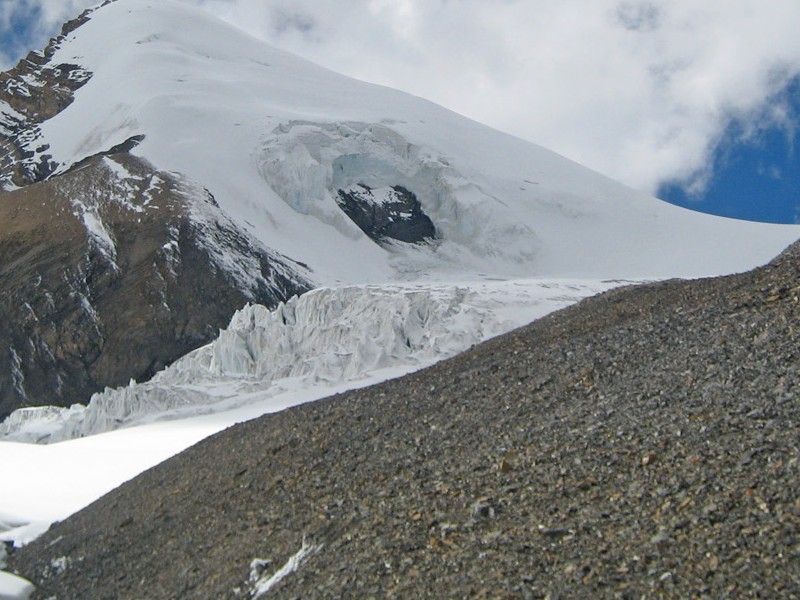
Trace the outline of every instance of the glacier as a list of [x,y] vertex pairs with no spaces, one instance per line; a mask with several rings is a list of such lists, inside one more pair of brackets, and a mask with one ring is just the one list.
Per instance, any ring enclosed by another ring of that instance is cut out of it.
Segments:
[[37,443],[53,443],[143,424],[221,412],[241,406],[262,403],[300,389],[324,391],[336,385],[370,382],[427,366],[585,297],[623,283],[619,281],[551,280],[507,280],[430,285],[417,284],[367,285],[317,289],[283,303],[272,311],[261,305],[249,305],[237,312],[215,341],[184,356],[149,380],[95,394],[86,406],[22,408],[0,423],[0,440]]

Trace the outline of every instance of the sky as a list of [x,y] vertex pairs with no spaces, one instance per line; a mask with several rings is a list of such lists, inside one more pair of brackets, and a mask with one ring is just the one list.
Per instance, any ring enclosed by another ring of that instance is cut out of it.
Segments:
[[[741,218],[782,222],[800,221],[800,181],[795,147],[800,133],[800,38],[796,31],[800,18],[800,2],[794,0],[421,0],[177,0],[198,6],[266,41],[342,73],[423,96],[471,118],[546,147],[635,188],[697,210]],[[8,68],[31,48],[42,48],[64,20],[95,4],[95,0],[0,0],[0,67]]]

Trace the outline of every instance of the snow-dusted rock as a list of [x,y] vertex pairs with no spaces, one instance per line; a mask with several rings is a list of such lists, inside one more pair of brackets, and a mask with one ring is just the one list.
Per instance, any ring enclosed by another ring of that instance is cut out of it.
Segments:
[[92,158],[62,176],[4,193],[0,209],[0,289],[0,310],[4,324],[0,334],[0,419],[21,406],[46,404],[71,405],[108,386],[121,385],[132,377],[144,379],[189,351],[210,341],[245,302],[261,302],[272,306],[308,289],[305,268],[271,251],[231,222],[207,191],[185,178],[156,170],[145,161],[121,152]]

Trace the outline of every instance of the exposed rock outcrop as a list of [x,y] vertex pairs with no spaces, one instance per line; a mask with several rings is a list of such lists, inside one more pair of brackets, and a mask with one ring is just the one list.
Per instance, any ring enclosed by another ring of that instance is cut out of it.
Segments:
[[58,62],[55,58],[70,34],[92,18],[93,8],[66,24],[42,52],[32,52],[12,69],[0,74],[0,268],[0,317],[5,325],[0,332],[0,419],[19,407],[44,404],[63,405],[87,401],[93,392],[127,383],[130,378],[147,379],[166,364],[212,339],[244,303],[257,302],[272,306],[310,288],[304,267],[268,250],[223,214],[209,193],[176,174],[163,172],[130,153],[145,137],[134,134],[128,140],[75,163],[66,171],[52,159],[41,127],[73,103],[76,92],[92,78],[92,73],[79,65]]
[[0,289],[0,313],[4,325],[0,333],[0,417],[27,405],[85,403],[93,392],[127,383],[129,379],[144,380],[177,358],[212,339],[240,306],[252,301],[272,306],[308,289],[303,267],[268,251],[240,230],[221,212],[208,192],[173,174],[159,172],[144,161],[123,152],[93,157],[61,176],[0,195]]
[[392,240],[410,243],[418,243],[432,240],[435,236],[435,227],[431,220],[423,211],[420,203],[414,194],[402,186],[396,185],[384,188],[373,189],[365,184],[360,184],[347,190],[338,190],[337,202],[340,207],[361,230],[379,244]]
[[91,73],[76,64],[52,64],[51,59],[67,35],[88,20],[94,9],[89,9],[78,18],[64,24],[60,35],[52,39],[43,52],[31,52],[13,68],[0,74],[0,190],[19,187],[43,180],[51,174],[58,166],[47,152],[50,146],[41,139],[41,124],[59,113],[72,103],[75,92],[91,78]]

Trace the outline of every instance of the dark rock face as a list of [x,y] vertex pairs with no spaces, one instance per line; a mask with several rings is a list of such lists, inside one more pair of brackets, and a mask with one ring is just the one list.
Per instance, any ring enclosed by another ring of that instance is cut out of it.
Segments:
[[[251,421],[218,434],[127,483],[9,557],[9,567],[38,584],[38,598],[250,598],[254,587],[249,574],[271,576],[305,547],[305,560],[270,590],[270,598],[378,597],[605,598],[799,597],[800,453],[800,245],[766,267],[739,276],[686,282],[676,281],[616,290],[585,301],[426,370],[395,380]],[[53,570],[56,558],[69,566]]]
[[398,185],[390,187],[373,189],[363,184],[348,190],[338,190],[337,202],[340,207],[361,230],[379,244],[392,240],[410,243],[418,243],[428,241],[435,238],[435,228],[431,220],[424,212],[416,196],[404,187]]
[[23,406],[50,404],[65,406],[87,402],[91,394],[108,386],[124,385],[132,378],[143,381],[177,358],[214,338],[234,312],[249,301],[272,306],[308,289],[302,267],[269,252],[242,233],[224,216],[210,195],[125,153],[94,157],[64,175],[11,192],[0,193],[0,290],[0,316],[4,325],[0,331],[0,418]]
[[53,57],[67,36],[92,17],[89,9],[78,18],[67,23],[42,53],[32,52],[14,68],[0,75],[0,260],[0,319],[0,420],[20,406],[85,403],[94,391],[148,378],[171,361],[211,340],[243,303],[257,302],[272,306],[310,288],[303,266],[270,252],[239,230],[221,211],[210,194],[129,154],[145,137],[138,134],[100,154],[86,158],[63,173],[52,158],[40,125],[70,106],[75,93],[92,75],[78,65],[53,63]]

